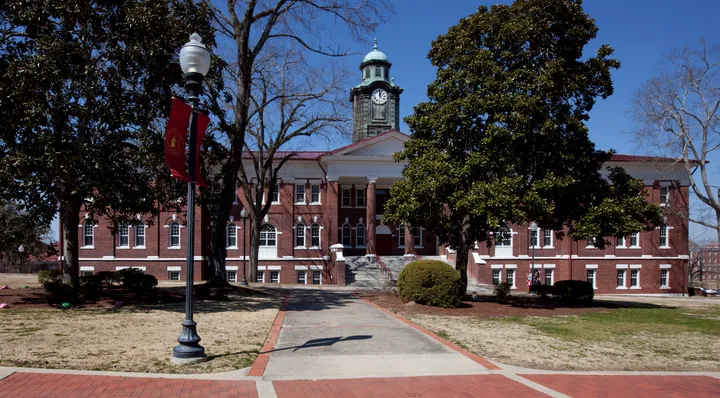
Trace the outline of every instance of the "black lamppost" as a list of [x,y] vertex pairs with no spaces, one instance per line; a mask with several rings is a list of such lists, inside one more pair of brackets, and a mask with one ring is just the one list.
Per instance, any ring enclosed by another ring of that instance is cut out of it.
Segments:
[[188,182],[187,205],[187,226],[186,295],[186,316],[182,324],[182,332],[178,339],[179,344],[173,348],[172,357],[172,362],[178,364],[187,364],[200,362],[206,359],[204,347],[198,344],[201,339],[196,330],[196,323],[193,319],[194,236],[194,216],[195,210],[194,201],[196,174],[196,136],[198,95],[202,92],[202,82],[210,67],[210,53],[202,43],[202,39],[196,32],[190,36],[190,41],[184,45],[180,52],[180,62],[182,70],[185,75],[188,98],[193,108],[190,121],[189,154],[188,165],[190,181]]
[[[535,284],[534,274],[535,256],[535,248],[538,244],[539,239],[538,232],[538,227],[537,223],[532,221],[529,228],[531,232],[531,239],[532,253],[531,276],[531,285]],[[532,241],[532,236],[535,235],[535,242]]]
[[22,244],[18,247],[17,251],[18,250],[20,257],[20,273],[23,273],[23,265],[24,253],[25,249],[23,245]]
[[248,284],[246,277],[246,227],[247,213],[245,209],[242,209],[240,215],[243,222],[243,277],[241,283],[242,286],[247,286]]

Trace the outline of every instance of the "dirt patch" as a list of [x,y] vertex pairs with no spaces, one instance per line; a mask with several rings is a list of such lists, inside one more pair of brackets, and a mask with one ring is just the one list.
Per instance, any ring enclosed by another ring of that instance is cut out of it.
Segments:
[[606,311],[624,307],[623,303],[596,301],[592,304],[585,306],[564,306],[552,299],[533,296],[510,296],[506,303],[501,303],[493,296],[480,296],[477,301],[473,301],[468,297],[462,302],[459,308],[444,308],[434,307],[417,304],[405,304],[398,296],[387,293],[367,293],[362,296],[381,306],[394,312],[410,316],[415,315],[469,316],[480,317],[542,316],[555,315],[576,315],[585,313]]
[[176,303],[125,307],[117,311],[100,309],[76,309],[64,311],[53,309],[13,309],[0,311],[0,344],[3,348],[0,366],[11,366],[136,372],[182,373],[201,373],[229,371],[249,366],[257,355],[281,304],[282,298],[265,295],[244,296],[230,294],[227,301],[197,301],[195,307],[195,319],[198,324],[197,329],[209,359],[206,363],[188,366],[175,366],[170,363],[171,351],[181,330],[181,323],[184,318],[184,304]]

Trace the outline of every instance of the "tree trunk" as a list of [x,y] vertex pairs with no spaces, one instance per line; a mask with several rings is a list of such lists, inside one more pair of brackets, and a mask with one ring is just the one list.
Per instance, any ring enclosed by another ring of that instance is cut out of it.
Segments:
[[461,298],[464,296],[467,290],[468,282],[467,270],[469,258],[470,243],[469,228],[469,216],[464,216],[461,227],[461,240],[460,244],[456,249],[456,258],[455,267],[461,278],[461,282],[458,293]]
[[226,264],[227,250],[225,245],[227,229],[226,224],[219,221],[220,219],[210,221],[210,235],[208,251],[209,255],[208,265],[209,269],[207,284],[216,287],[228,286],[226,270]]
[[[249,269],[250,273],[250,277],[253,282],[257,280],[258,267],[259,251],[259,241],[261,226],[262,224],[259,222],[251,221],[251,232],[250,260],[250,264]],[[265,282],[267,283],[269,280],[269,274],[265,276]],[[276,236],[276,244],[277,242],[277,234]]]
[[63,247],[64,262],[63,273],[69,278],[71,286],[76,289],[80,287],[79,278],[79,237],[78,229],[80,211],[82,204],[81,200],[72,199],[61,205],[60,209],[62,221]]

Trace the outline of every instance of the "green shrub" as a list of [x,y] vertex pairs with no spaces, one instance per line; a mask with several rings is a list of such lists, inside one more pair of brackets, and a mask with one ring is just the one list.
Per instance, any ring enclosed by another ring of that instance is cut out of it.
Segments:
[[564,280],[556,282],[553,286],[552,294],[558,299],[571,304],[577,304],[581,303],[588,304],[593,301],[594,291],[592,284],[590,282],[578,280]]
[[111,285],[117,282],[115,276],[116,273],[112,271],[102,271],[94,274],[93,276],[98,278],[101,282],[102,285]]
[[548,285],[540,284],[539,285],[535,285],[533,290],[541,297],[545,298],[549,295],[552,295],[554,290],[552,285]]
[[90,275],[88,276],[84,276],[80,278],[80,286],[84,299],[94,299],[98,297],[101,290],[103,286],[104,277],[100,275]]
[[504,302],[510,294],[511,289],[511,285],[505,282],[502,282],[495,286],[494,292],[499,302]]
[[69,285],[62,282],[48,282],[43,285],[46,292],[46,298],[49,304],[75,303],[79,302],[78,297],[77,291],[75,290]]
[[62,282],[63,273],[59,270],[43,270],[38,273],[38,282],[43,286],[47,283],[58,282]]
[[409,264],[403,269],[398,278],[397,287],[400,297],[405,301],[413,301],[417,303],[440,307],[455,308],[460,304],[460,276],[456,270],[448,264],[441,261],[431,260],[419,260]]
[[159,284],[157,280],[153,275],[146,275],[142,270],[135,268],[126,268],[115,272],[115,279],[125,288],[132,291],[142,291],[151,289]]

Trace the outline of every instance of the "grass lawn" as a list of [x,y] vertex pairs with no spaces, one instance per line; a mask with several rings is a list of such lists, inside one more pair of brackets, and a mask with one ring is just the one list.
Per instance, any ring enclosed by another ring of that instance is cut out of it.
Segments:
[[448,338],[489,359],[507,364],[531,368],[561,370],[613,370],[720,371],[720,300],[711,298],[673,299],[654,298],[625,303],[630,307],[576,315],[560,316],[468,317],[427,315],[408,315],[409,319]]
[[230,295],[228,301],[198,301],[195,305],[195,318],[209,361],[198,365],[175,366],[170,363],[171,352],[181,331],[181,323],[184,318],[184,303],[176,303],[124,307],[120,310],[96,309],[12,309],[0,310],[0,366],[11,366],[137,372],[184,373],[204,373],[229,371],[249,366],[257,355],[275,318],[282,299],[276,296],[260,295]]

